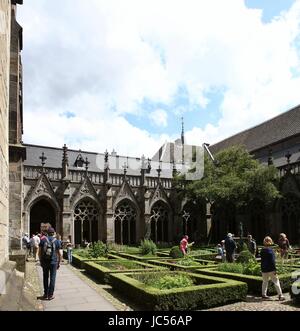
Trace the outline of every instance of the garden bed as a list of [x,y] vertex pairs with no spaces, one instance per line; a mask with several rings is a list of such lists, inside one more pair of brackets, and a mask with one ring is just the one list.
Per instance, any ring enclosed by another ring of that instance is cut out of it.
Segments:
[[[197,272],[206,275],[225,278],[243,282],[247,283],[248,287],[248,291],[249,293],[261,295],[262,287],[262,277],[260,276],[249,275],[238,273],[219,271],[216,270],[216,268],[204,268],[202,269],[198,269]],[[281,287],[283,292],[288,292],[292,283],[291,273],[286,273],[278,276],[280,281]],[[268,293],[272,295],[277,293],[273,283],[270,280],[269,284]],[[291,272],[293,270],[291,267]]]
[[194,259],[187,259],[183,258],[177,259],[167,258],[169,259],[165,259],[157,260],[159,259],[154,260],[150,260],[147,262],[155,265],[169,268],[171,270],[192,270],[202,268],[213,267],[216,265],[211,262],[206,260]]
[[[135,274],[129,273],[115,274],[111,274],[110,279],[112,286],[123,295],[133,300],[145,310],[161,310],[165,311],[174,310],[189,310],[204,309],[233,302],[244,300],[247,293],[247,285],[244,283],[226,279],[177,271],[179,272],[158,272],[144,273],[140,272]],[[188,277],[192,280],[192,284],[185,287],[176,287],[174,286],[170,289],[162,289],[154,287],[157,282],[161,283],[161,279],[173,277],[178,277],[178,281],[181,281],[182,275]],[[153,277],[153,285],[151,285],[151,278],[148,277]]]
[[162,270],[165,268],[162,268],[141,262],[123,259],[117,259],[119,260],[103,261],[90,261],[84,263],[84,268],[86,272],[95,278],[99,281],[103,283],[109,283],[110,275],[115,273],[134,272],[141,272],[139,271],[147,272],[155,270]]
[[[119,259],[119,257],[115,255],[111,254],[107,254],[107,257],[101,257],[97,258],[85,257],[78,255],[75,253],[73,253],[72,256],[72,265],[80,269],[84,269],[84,264],[85,262],[103,260],[110,260]],[[64,250],[64,257],[66,260],[68,259],[66,250],[65,252]]]

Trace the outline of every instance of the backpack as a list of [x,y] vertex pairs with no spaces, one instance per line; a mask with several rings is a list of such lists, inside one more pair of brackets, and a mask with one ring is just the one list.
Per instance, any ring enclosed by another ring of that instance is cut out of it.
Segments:
[[52,257],[55,249],[55,243],[56,239],[54,238],[51,243],[47,237],[45,237],[45,241],[46,240],[43,247],[43,256],[42,254],[43,261],[50,262],[51,262]]

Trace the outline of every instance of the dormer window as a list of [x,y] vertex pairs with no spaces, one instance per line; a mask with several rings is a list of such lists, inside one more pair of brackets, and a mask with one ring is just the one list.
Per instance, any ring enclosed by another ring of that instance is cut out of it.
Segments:
[[85,163],[85,161],[80,153],[77,157],[76,162],[75,160],[74,166],[78,168],[83,168]]

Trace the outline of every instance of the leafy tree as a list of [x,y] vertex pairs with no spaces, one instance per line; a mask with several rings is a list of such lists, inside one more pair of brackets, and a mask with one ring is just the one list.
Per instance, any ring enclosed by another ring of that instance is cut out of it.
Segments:
[[213,163],[207,156],[205,159],[205,164],[204,177],[200,180],[184,184],[181,177],[176,178],[177,188],[184,189],[185,193],[191,199],[201,200],[205,199],[209,202],[214,202],[218,204],[233,204],[237,207],[242,207],[246,205],[252,200],[257,199],[265,203],[271,202],[275,198],[279,198],[277,171],[274,166],[263,166],[248,153],[244,147],[240,146],[234,146],[217,153],[215,157],[217,163]]

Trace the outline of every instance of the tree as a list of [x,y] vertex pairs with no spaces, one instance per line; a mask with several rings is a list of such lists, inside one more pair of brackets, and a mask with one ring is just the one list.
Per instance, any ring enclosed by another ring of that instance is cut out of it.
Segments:
[[[258,199],[265,203],[267,203],[280,196],[278,189],[277,169],[273,166],[263,166],[248,153],[244,147],[240,146],[234,146],[217,153],[215,157],[216,161],[215,165],[209,158],[205,157],[205,164],[204,177],[200,180],[185,184],[185,192],[190,199],[205,199],[209,202],[213,202],[218,204],[232,204],[237,208],[245,206],[254,199]],[[182,187],[182,182],[178,178],[178,182]]]

